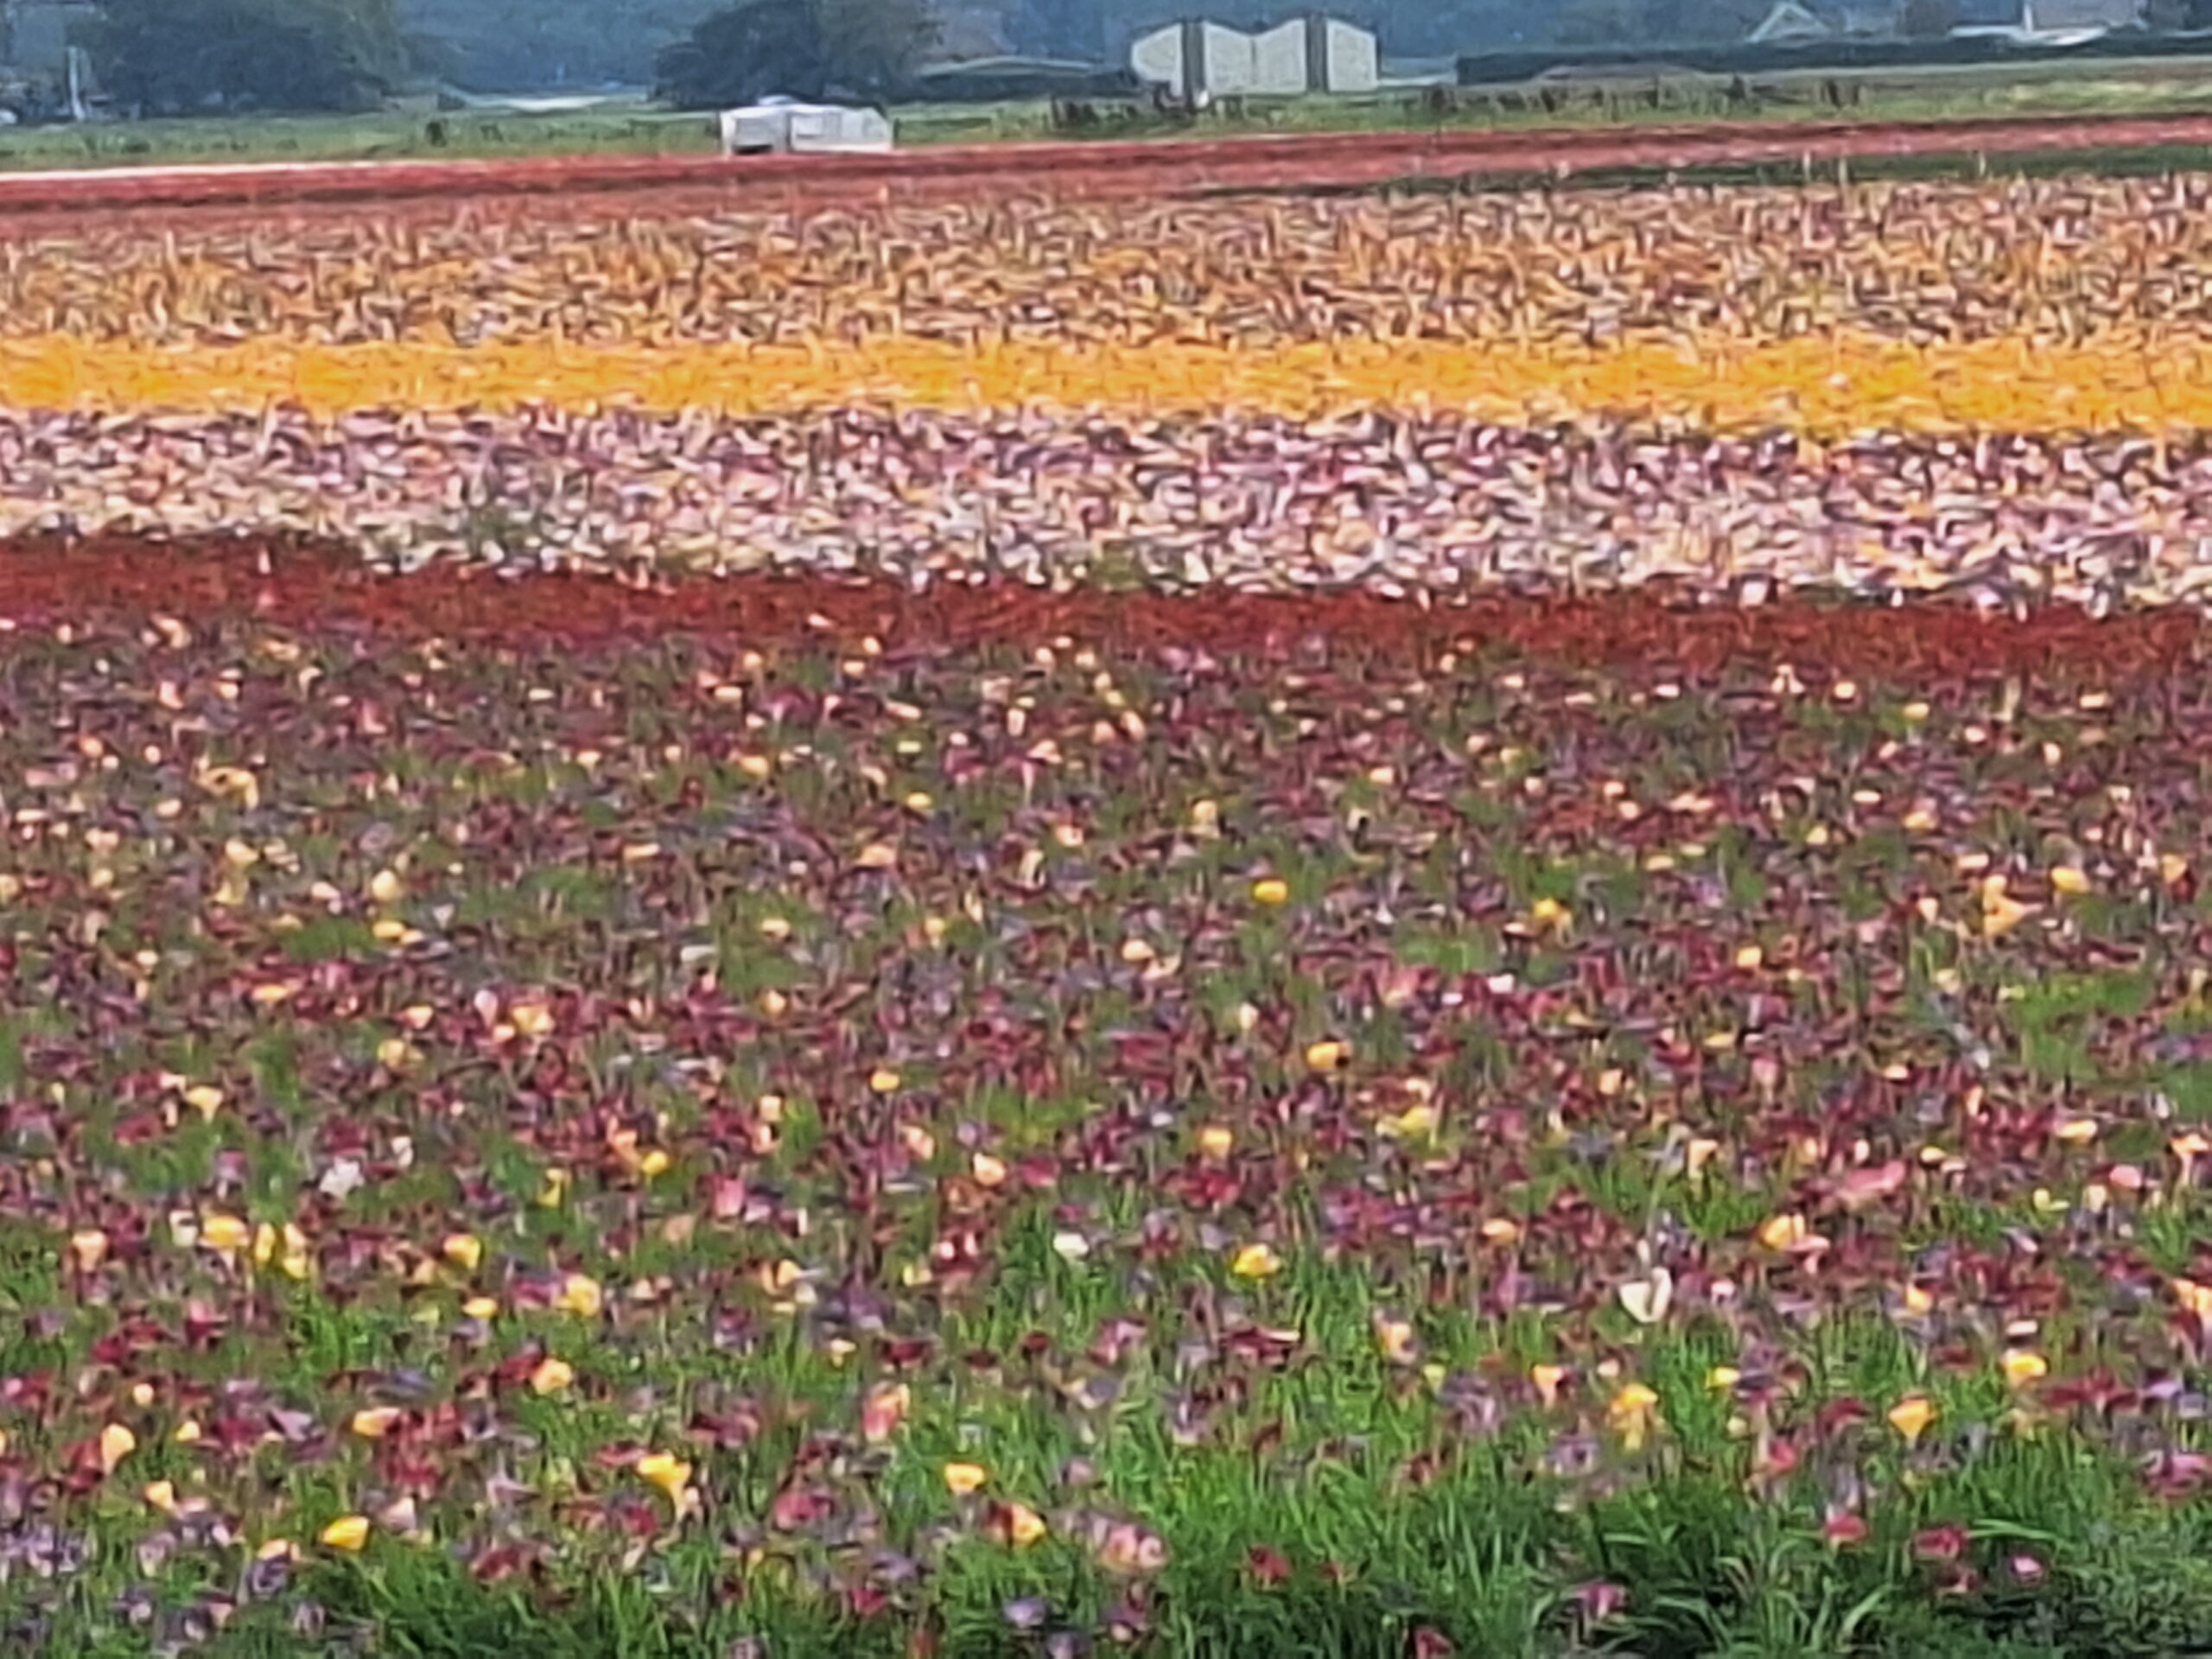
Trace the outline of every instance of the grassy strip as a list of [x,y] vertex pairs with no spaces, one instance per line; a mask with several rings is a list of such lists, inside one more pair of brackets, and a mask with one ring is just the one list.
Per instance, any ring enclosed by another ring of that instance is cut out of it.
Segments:
[[[528,1651],[549,1659],[727,1655],[750,1640],[777,1656],[909,1655],[917,1638],[960,1656],[1064,1652],[1089,1639],[1160,1655],[1393,1656],[1417,1651],[1511,1656],[1621,1650],[1655,1658],[1821,1653],[2031,1659],[2029,1656],[2172,1656],[2202,1649],[2212,1636],[2212,1526],[2201,1509],[2152,1505],[2126,1471],[2063,1439],[1993,1446],[1974,1467],[1891,1515],[1868,1540],[1841,1550],[1820,1541],[1816,1515],[1745,1502],[1741,1449],[1710,1430],[1684,1433],[1656,1472],[1625,1491],[1564,1508],[1492,1448],[1472,1449],[1452,1475],[1420,1491],[1350,1465],[1319,1465],[1298,1480],[1271,1480],[1243,1453],[1201,1456],[1157,1490],[1170,1563],[1139,1594],[1071,1548],[1049,1542],[1014,1560],[982,1542],[959,1547],[880,1608],[810,1591],[789,1568],[702,1539],[659,1548],[643,1567],[577,1567],[525,1586],[482,1584],[436,1549],[381,1543],[357,1561],[313,1565],[226,1619],[220,1651],[238,1656],[344,1649],[445,1659]],[[105,1656],[149,1650],[107,1607],[79,1605],[15,1628],[41,1653]],[[1983,1573],[1971,1590],[1930,1595],[1948,1566],[1926,1560],[1928,1529],[1957,1525],[1972,1533],[1967,1556]],[[1015,1459],[1048,1452],[1035,1444],[1005,1448]]]
[[[1498,88],[1257,100],[1193,121],[1135,112],[1092,126],[1058,127],[1046,99],[970,105],[915,105],[894,109],[901,143],[922,146],[1080,137],[1191,139],[1269,132],[1337,132],[1622,127],[1709,118],[1834,119],[1838,111],[1818,96],[1824,80],[1858,87],[1854,119],[1922,120],[2010,115],[2148,114],[2202,111],[2211,98],[2191,62],[2069,69],[1895,71],[1760,77],[1748,96],[1732,95],[1719,78],[1682,78],[1586,89]],[[391,111],[367,116],[213,118],[18,129],[0,134],[0,169],[265,161],[357,161],[610,154],[677,154],[711,151],[716,140],[709,120],[637,102],[580,111]]]

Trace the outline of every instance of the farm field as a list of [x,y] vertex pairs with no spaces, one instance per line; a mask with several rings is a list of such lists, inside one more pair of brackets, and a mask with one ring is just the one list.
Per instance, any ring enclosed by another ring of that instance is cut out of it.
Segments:
[[2208,177],[2185,174],[1406,194],[1090,195],[1001,178],[962,201],[500,197],[26,216],[0,252],[0,1631],[24,1653],[658,1655],[2167,1655],[2212,1649],[2208,938]]
[[[450,159],[314,160],[84,167],[0,173],[0,215],[368,205],[391,209],[551,196],[572,208],[588,199],[664,216],[706,206],[804,213],[841,203],[876,207],[947,201],[965,205],[1046,190],[1061,201],[1122,197],[1156,202],[1242,193],[1306,194],[1589,184],[1808,181],[1821,163],[1841,183],[1857,163],[1863,181],[2072,172],[2142,176],[2196,168],[2212,148],[2212,113],[2178,110],[2157,114],[2084,112],[2064,123],[2015,113],[1967,119],[1673,120],[1523,127],[1263,132],[1189,142],[1142,138],[958,144],[869,155],[729,158],[710,154],[599,153]],[[1793,168],[1794,181],[1767,176]]]

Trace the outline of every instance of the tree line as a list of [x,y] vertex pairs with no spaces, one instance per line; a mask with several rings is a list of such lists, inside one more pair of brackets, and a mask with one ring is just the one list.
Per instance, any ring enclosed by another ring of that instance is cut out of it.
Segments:
[[[103,0],[79,36],[102,86],[124,108],[149,113],[373,110],[410,81],[467,78],[467,63],[498,65],[491,78],[513,86],[584,83],[648,72],[663,96],[684,107],[722,107],[775,92],[805,98],[890,99],[939,37],[938,5],[979,16],[1017,51],[1096,60],[1116,57],[1135,32],[1198,11],[1235,25],[1274,20],[1295,7],[1290,0]],[[1393,52],[1414,55],[1510,48],[1738,40],[1765,15],[1773,0],[1565,0],[1541,8],[1522,0],[1326,0],[1331,12],[1379,29]],[[2164,29],[2212,28],[2212,0],[2150,0],[2149,22]],[[1939,36],[1956,20],[1956,0],[1906,0],[1907,34]]]
[[[440,78],[454,67],[448,43],[410,29],[400,0],[101,0],[95,16],[75,34],[106,92],[124,108],[151,115],[219,111],[359,111],[375,109],[411,81]],[[721,107],[770,93],[881,99],[893,92],[937,36],[930,0],[736,0],[696,16],[688,31],[666,41],[652,63],[661,92],[683,106]],[[624,0],[601,0],[609,11],[624,10]]]
[[[411,81],[449,80],[463,86],[514,89],[650,79],[680,105],[721,105],[766,93],[886,97],[939,36],[940,13],[965,24],[963,39],[998,39],[1016,52],[1096,61],[1118,58],[1135,33],[1197,10],[1240,26],[1286,16],[1300,0],[99,0],[95,20],[80,35],[103,86],[125,108],[146,111],[371,110]],[[1521,0],[1328,0],[1331,12],[1385,31],[1395,52],[1440,54],[1549,39],[1546,10]]]

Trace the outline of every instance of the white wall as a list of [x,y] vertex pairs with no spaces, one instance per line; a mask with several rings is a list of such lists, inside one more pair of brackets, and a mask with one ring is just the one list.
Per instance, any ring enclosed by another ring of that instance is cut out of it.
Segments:
[[1379,49],[1375,33],[1334,18],[1325,22],[1328,89],[1333,92],[1357,93],[1375,92],[1380,85]]
[[1325,67],[1326,89],[1349,92],[1372,92],[1379,85],[1379,58],[1376,36],[1370,31],[1333,18],[1322,24],[1318,55],[1313,49],[1306,19],[1298,16],[1255,35],[1209,22],[1187,29],[1180,23],[1164,26],[1139,37],[1130,47],[1130,67],[1143,81],[1166,86],[1179,95],[1192,90],[1185,81],[1185,47],[1195,41],[1199,59],[1198,86],[1215,97],[1240,95],[1291,96],[1324,89],[1319,73]]
[[1252,93],[1261,90],[1253,38],[1235,29],[1207,22],[1200,26],[1205,73],[1202,84],[1205,91],[1217,97]]
[[1306,25],[1303,19],[1291,20],[1252,37],[1253,73],[1251,92],[1271,95],[1296,95],[1308,90]]
[[1169,24],[1139,37],[1129,48],[1132,70],[1144,81],[1166,86],[1179,93],[1183,86],[1182,28],[1177,24]]

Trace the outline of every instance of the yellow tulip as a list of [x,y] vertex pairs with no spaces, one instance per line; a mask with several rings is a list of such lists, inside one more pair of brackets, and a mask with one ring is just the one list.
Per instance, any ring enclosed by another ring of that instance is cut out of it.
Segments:
[[988,1481],[988,1472],[982,1465],[970,1462],[956,1461],[945,1464],[941,1471],[944,1483],[950,1492],[957,1496],[969,1496],[980,1490]]
[[110,1423],[102,1429],[98,1442],[98,1453],[103,1472],[111,1474],[123,1460],[137,1449],[137,1442],[135,1433],[125,1425]]
[[1231,1261],[1231,1272],[1236,1277],[1249,1279],[1269,1277],[1280,1272],[1282,1263],[1274,1250],[1264,1243],[1255,1243],[1241,1248]]
[[1005,1521],[1008,1540],[1016,1548],[1026,1548],[1039,1541],[1046,1535],[1048,1529],[1046,1522],[1035,1510],[1020,1503],[1010,1503],[1006,1506]]
[[651,1453],[639,1458],[634,1469],[639,1478],[658,1488],[679,1505],[692,1476],[692,1465],[667,1453]]
[[200,1232],[200,1242],[209,1249],[226,1254],[232,1254],[246,1247],[252,1236],[251,1230],[245,1221],[228,1214],[217,1214],[202,1218]]
[[1310,1044],[1304,1052],[1305,1065],[1315,1072],[1328,1073],[1340,1070],[1348,1064],[1351,1057],[1351,1045],[1338,1040],[1325,1039]]
[[1655,1424],[1658,1397],[1656,1392],[1643,1383],[1630,1382],[1622,1386],[1606,1408],[1609,1425],[1622,1440],[1624,1449],[1632,1453],[1641,1449]]
[[1377,1314],[1374,1321],[1374,1333],[1378,1351],[1388,1363],[1398,1365],[1411,1365],[1418,1359],[1414,1329],[1409,1322],[1391,1316]]
[[549,1356],[539,1362],[531,1373],[530,1384],[535,1393],[540,1395],[546,1395],[563,1391],[572,1384],[575,1379],[575,1373],[571,1366],[559,1358]]
[[1915,1445],[1939,1414],[1936,1407],[1923,1395],[1911,1395],[1898,1402],[1887,1414],[1887,1420],[1909,1446]]
[[550,1034],[554,1027],[554,1020],[550,1011],[541,1004],[522,1003],[512,1007],[508,1013],[508,1022],[517,1033],[525,1037],[542,1038]]
[[1758,1232],[1758,1241],[1767,1249],[1783,1252],[1803,1242],[1808,1236],[1808,1229],[1804,1216],[1792,1212],[1774,1217],[1762,1225]]

